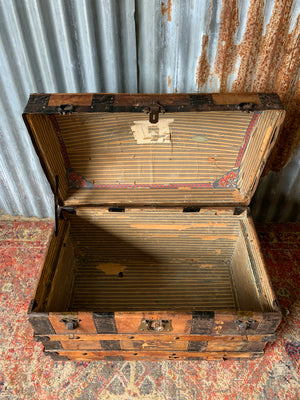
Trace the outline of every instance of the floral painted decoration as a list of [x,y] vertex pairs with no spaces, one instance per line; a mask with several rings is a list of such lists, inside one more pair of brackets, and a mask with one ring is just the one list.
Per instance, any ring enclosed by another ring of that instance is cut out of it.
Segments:
[[237,187],[238,171],[240,170],[236,169],[238,170],[232,170],[227,173],[228,174],[223,175],[220,179],[215,181],[213,185],[216,188],[235,188]]

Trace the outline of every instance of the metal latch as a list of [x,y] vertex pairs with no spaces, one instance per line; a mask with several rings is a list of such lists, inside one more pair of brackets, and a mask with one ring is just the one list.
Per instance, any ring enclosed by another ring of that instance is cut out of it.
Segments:
[[[68,335],[68,339],[74,339],[76,338],[77,328],[79,324],[80,320],[78,318],[71,316],[67,316],[63,318],[59,321],[64,323],[66,327],[66,334]],[[70,332],[71,331],[73,332]]]
[[149,122],[154,124],[158,122],[159,120],[159,113],[165,114],[164,113],[167,111],[158,103],[154,103],[151,105],[143,108],[143,111],[148,114],[149,114]]
[[173,330],[171,320],[163,320],[165,319],[158,320],[154,320],[142,319],[140,325],[138,329],[140,331],[147,331],[164,332],[168,332]]

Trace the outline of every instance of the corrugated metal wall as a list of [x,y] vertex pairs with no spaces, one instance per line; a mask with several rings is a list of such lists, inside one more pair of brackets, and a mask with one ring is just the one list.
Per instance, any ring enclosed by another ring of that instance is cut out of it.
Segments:
[[[0,161],[0,208],[6,213],[13,215],[37,216],[42,217],[53,216],[52,195],[32,146],[20,115],[31,92],[165,92],[274,91],[278,92],[287,108],[287,118],[284,130],[284,158],[272,157],[270,167],[279,170],[297,143],[300,93],[299,76],[299,22],[300,0],[178,0],[71,0],[0,0],[0,109],[1,115],[0,138],[1,142]],[[300,200],[299,159],[300,151],[299,147],[288,165],[278,173],[272,172],[261,181],[253,203],[254,216],[259,220],[295,220],[300,218],[299,206]]]

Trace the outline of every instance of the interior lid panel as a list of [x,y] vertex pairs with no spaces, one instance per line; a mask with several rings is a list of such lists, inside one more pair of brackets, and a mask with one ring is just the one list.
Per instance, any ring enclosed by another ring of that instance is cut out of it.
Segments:
[[[270,149],[272,138],[277,132],[284,113],[281,109],[251,112],[227,111],[224,105],[224,111],[215,111],[167,112],[159,115],[158,123],[150,123],[149,115],[139,112],[83,112],[61,115],[57,113],[41,115],[37,114],[27,114],[26,116],[42,159],[46,158],[47,172],[50,182],[55,181],[55,174],[59,175],[61,184],[60,191],[61,200],[66,204],[153,204],[170,205],[187,203],[204,205],[225,204],[236,204],[245,205],[250,202],[252,193]],[[53,157],[53,153],[48,151],[49,141],[53,141],[57,157]],[[117,95],[120,102],[127,95]]]

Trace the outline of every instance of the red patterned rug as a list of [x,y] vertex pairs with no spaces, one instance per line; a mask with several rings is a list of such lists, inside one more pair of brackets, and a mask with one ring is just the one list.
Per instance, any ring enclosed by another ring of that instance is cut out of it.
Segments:
[[0,217],[0,295],[0,398],[9,400],[32,399],[66,400],[75,399],[84,400],[105,399],[116,400],[147,399],[151,400],[226,399],[230,400],[255,399],[300,399],[300,295],[299,291],[300,285],[299,267],[300,263],[300,224],[269,224],[257,226],[258,231],[267,265],[278,299],[285,315],[276,342],[268,346],[264,358],[250,361],[223,361],[179,362],[172,361],[158,362],[56,362],[44,356],[41,344],[32,340],[33,332],[27,320],[26,313],[43,259],[52,224],[50,220],[21,219],[13,220]]

